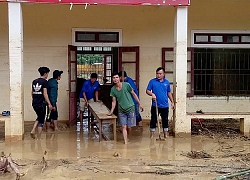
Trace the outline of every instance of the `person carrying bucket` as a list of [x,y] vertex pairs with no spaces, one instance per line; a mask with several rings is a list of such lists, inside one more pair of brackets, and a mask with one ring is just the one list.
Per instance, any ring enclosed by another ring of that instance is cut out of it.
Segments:
[[[171,91],[170,85],[169,81],[165,78],[165,70],[163,67],[159,67],[156,71],[156,78],[154,78],[150,80],[146,89],[146,94],[147,94],[152,97],[151,115],[150,126],[150,138],[154,138],[154,133],[156,129],[157,118],[158,116],[158,111],[161,116],[164,135],[164,139],[166,139],[168,134],[168,120],[169,106],[168,99],[170,99],[172,108],[174,109],[175,105]],[[159,124],[158,127],[159,129]],[[160,139],[160,134],[159,137]]]

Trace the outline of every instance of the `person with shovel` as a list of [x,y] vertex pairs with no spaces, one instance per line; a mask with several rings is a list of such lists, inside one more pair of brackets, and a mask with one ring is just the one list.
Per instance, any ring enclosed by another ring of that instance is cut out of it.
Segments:
[[108,114],[109,116],[112,115],[116,105],[116,99],[118,103],[120,125],[122,126],[122,131],[125,145],[126,144],[128,143],[128,134],[130,134],[131,128],[131,127],[135,126],[136,119],[135,112],[135,105],[131,96],[131,95],[134,97],[138,104],[141,110],[143,111],[143,108],[138,97],[129,83],[125,82],[121,82],[120,79],[119,73],[113,73],[112,76],[113,83],[116,84],[111,88],[110,95],[112,98],[112,107],[109,113]]
[[[159,67],[156,71],[156,78],[151,79],[148,84],[146,91],[146,95],[147,94],[152,97],[151,115],[150,128],[150,138],[154,138],[154,133],[156,129],[156,124],[158,121],[158,128],[159,128],[158,114],[158,113],[161,115],[163,132],[164,132],[164,139],[168,138],[167,137],[168,131],[168,119],[169,107],[168,98],[171,102],[172,107],[174,110],[175,106],[175,105],[171,91],[170,85],[169,81],[165,78],[165,70],[163,67]],[[159,132],[159,139],[161,138]],[[159,130],[160,133],[160,128]]]

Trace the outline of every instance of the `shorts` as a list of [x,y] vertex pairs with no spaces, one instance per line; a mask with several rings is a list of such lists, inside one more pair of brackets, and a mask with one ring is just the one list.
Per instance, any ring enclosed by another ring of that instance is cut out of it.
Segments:
[[122,126],[127,125],[128,127],[132,127],[136,126],[136,116],[134,111],[130,111],[132,112],[124,113],[119,113],[119,118],[121,127]]
[[38,127],[43,127],[45,119],[46,113],[46,106],[44,105],[40,105],[42,106],[33,106],[33,108],[34,110],[37,115],[37,119],[36,119],[38,122]]
[[[84,98],[80,98],[80,109],[81,111],[85,111],[86,106],[86,102],[85,102]],[[94,102],[94,101],[93,97],[92,99],[88,100],[88,102]]]
[[58,119],[58,115],[57,106],[55,106],[56,110],[51,110],[50,112],[48,105],[47,108],[46,122],[51,122],[51,120],[57,120]]

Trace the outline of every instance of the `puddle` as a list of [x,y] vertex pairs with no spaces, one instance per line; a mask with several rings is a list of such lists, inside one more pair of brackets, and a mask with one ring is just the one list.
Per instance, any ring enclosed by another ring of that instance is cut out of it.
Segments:
[[[129,145],[124,145],[121,132],[117,132],[117,141],[105,141],[99,142],[98,134],[92,129],[89,133],[86,122],[82,126],[78,125],[70,128],[65,128],[61,131],[55,133],[53,132],[47,133],[43,132],[41,140],[34,140],[29,137],[29,132],[32,126],[32,123],[26,123],[24,140],[17,142],[10,142],[0,141],[0,150],[7,154],[11,153],[12,157],[20,164],[24,164],[27,166],[21,166],[19,171],[23,172],[27,171],[27,174],[21,178],[25,180],[32,179],[41,179],[45,180],[50,179],[84,179],[88,180],[97,179],[105,180],[116,179],[124,180],[149,179],[212,179],[226,173],[242,170],[249,168],[248,162],[243,160],[244,154],[250,153],[249,146],[249,141],[242,141],[239,139],[215,139],[203,136],[192,136],[191,138],[175,137],[170,136],[166,141],[156,141],[157,135],[152,139],[149,138],[149,129],[147,125],[144,125],[143,129],[138,128],[132,129]],[[212,158],[193,159],[184,155],[192,151],[203,151],[211,155]],[[45,150],[47,152],[46,159],[48,163],[48,167],[41,173],[42,164],[40,164]],[[0,174],[0,178],[6,180],[15,179],[15,175],[12,171],[11,173]],[[112,129],[107,125],[104,129],[106,135],[112,137]],[[242,156],[233,155],[233,153],[241,153]],[[3,124],[0,124],[0,128],[3,129]],[[4,135],[0,130],[0,136]],[[231,152],[232,156],[225,156],[230,154]],[[115,152],[119,155],[114,156]]]

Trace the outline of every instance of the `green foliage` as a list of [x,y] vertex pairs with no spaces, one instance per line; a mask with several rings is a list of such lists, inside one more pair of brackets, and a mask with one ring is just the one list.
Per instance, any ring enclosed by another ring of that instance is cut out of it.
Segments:
[[93,65],[95,63],[103,63],[103,59],[104,55],[100,54],[77,54],[77,64],[80,65]]

